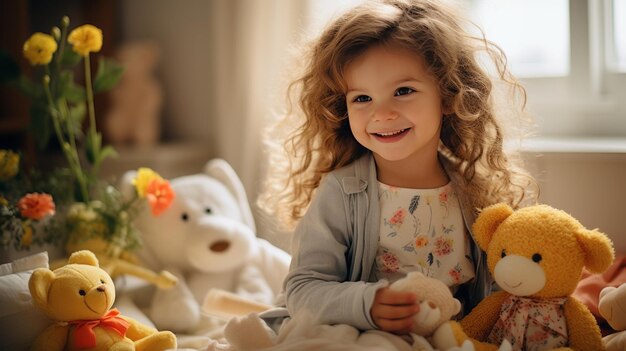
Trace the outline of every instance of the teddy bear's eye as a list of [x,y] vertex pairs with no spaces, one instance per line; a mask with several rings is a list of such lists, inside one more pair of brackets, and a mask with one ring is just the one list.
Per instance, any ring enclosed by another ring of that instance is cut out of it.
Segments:
[[207,214],[211,214],[212,212],[211,208],[207,208],[209,207],[205,208],[205,213]]
[[501,257],[504,258],[506,256],[506,252],[505,249],[502,249],[501,253]]
[[101,284],[105,284],[104,280],[100,279]]
[[541,254],[537,253],[535,253],[534,255],[533,253],[532,260],[537,263],[541,261],[542,259],[542,258]]
[[189,217],[187,213],[183,213],[181,216],[181,219],[184,221],[188,221]]
[[79,294],[82,296],[85,296],[86,294],[85,290],[81,290],[83,289],[79,290]]

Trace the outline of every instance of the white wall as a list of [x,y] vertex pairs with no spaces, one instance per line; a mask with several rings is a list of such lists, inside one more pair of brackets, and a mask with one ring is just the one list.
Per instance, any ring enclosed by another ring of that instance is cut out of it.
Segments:
[[563,210],[575,217],[588,229],[598,228],[602,232],[608,235],[614,242],[616,249],[619,253],[626,254],[626,152],[593,152],[559,151],[550,150],[546,151],[530,151],[525,154],[530,168],[540,184],[541,192],[539,201]]

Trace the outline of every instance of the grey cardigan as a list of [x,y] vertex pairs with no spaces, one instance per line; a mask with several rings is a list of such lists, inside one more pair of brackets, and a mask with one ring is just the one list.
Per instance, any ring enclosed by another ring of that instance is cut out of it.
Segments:
[[[376,329],[369,312],[377,290],[386,283],[370,281],[379,239],[379,202],[376,169],[372,154],[368,153],[349,165],[325,175],[306,213],[295,230],[292,247],[293,256],[290,269],[284,283],[287,310],[291,316],[304,310],[319,324],[348,324],[362,330]],[[464,303],[466,313],[491,292],[492,281],[486,265],[485,256],[473,240],[472,253],[476,268],[476,277],[457,291],[457,297]],[[455,190],[459,199],[465,223],[469,233],[475,216],[462,192]],[[449,162],[440,157],[455,189],[461,177],[455,172],[451,172]]]

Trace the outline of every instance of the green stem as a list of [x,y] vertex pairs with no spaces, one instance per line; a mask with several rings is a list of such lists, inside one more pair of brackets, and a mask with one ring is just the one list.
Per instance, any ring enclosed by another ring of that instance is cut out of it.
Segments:
[[91,55],[87,54],[84,59],[85,67],[85,81],[87,96],[88,107],[90,123],[90,127],[89,131],[94,137],[96,133],[96,124],[94,103],[93,92],[91,78],[90,60],[90,56]]
[[79,160],[77,149],[76,140],[72,123],[71,118],[69,118],[69,107],[65,98],[61,99],[65,110],[68,114],[68,118],[65,119],[67,132],[68,134],[69,141],[71,148],[75,154],[76,159]]
[[[52,117],[53,124],[57,138],[60,144],[62,150],[69,164],[70,168],[74,174],[78,183],[84,201],[88,202],[89,200],[88,191],[85,177],[82,171],[79,158],[75,148],[69,147],[68,143],[65,139],[59,121],[58,115],[55,116],[54,113],[61,113],[60,109],[57,109],[52,96],[49,85],[49,81],[43,85],[49,106],[53,113],[51,117]],[[67,120],[69,116],[64,116],[63,119]],[[46,70],[49,74],[49,68],[47,65]]]
[[89,180],[85,177],[85,173],[83,171],[79,155],[75,136],[71,118],[69,116],[69,107],[65,98],[62,98],[61,101],[65,115],[64,122],[65,120],[65,128],[68,135],[69,149],[74,161],[74,172],[80,180],[81,191],[84,201],[89,202]]
[[96,179],[98,171],[101,148],[100,140],[97,133],[95,113],[93,90],[91,78],[90,59],[89,53],[88,52],[84,59],[85,65],[85,86],[87,94],[87,98],[89,117],[90,122],[89,129],[89,139],[92,142],[88,146],[91,150],[93,160],[89,172],[91,179]]

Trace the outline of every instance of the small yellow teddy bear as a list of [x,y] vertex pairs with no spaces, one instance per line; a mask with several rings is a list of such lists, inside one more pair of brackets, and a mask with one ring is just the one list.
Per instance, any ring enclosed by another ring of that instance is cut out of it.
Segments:
[[607,269],[615,258],[612,243],[608,237],[596,230],[586,230],[576,219],[564,212],[546,205],[531,206],[515,211],[506,204],[497,204],[483,209],[473,226],[473,233],[478,244],[487,254],[487,265],[501,291],[496,292],[486,298],[458,323],[448,322],[449,337],[441,337],[434,341],[439,349],[446,349],[460,345],[470,337],[476,350],[496,350],[505,339],[509,341],[514,350],[535,350],[550,349],[591,351],[604,350],[600,330],[593,316],[586,306],[571,296],[578,283],[583,267],[594,273],[599,273]]
[[110,309],[115,299],[115,289],[111,277],[99,267],[97,257],[89,250],[80,250],[70,256],[68,264],[53,271],[46,268],[40,268],[34,271],[29,281],[29,289],[35,305],[55,322],[41,333],[34,342],[31,349],[52,351],[61,350],[83,350],[87,349],[95,351],[114,350],[150,350],[159,351],[176,347],[176,339],[173,333],[166,331],[158,331],[127,317],[121,316],[116,309]]

